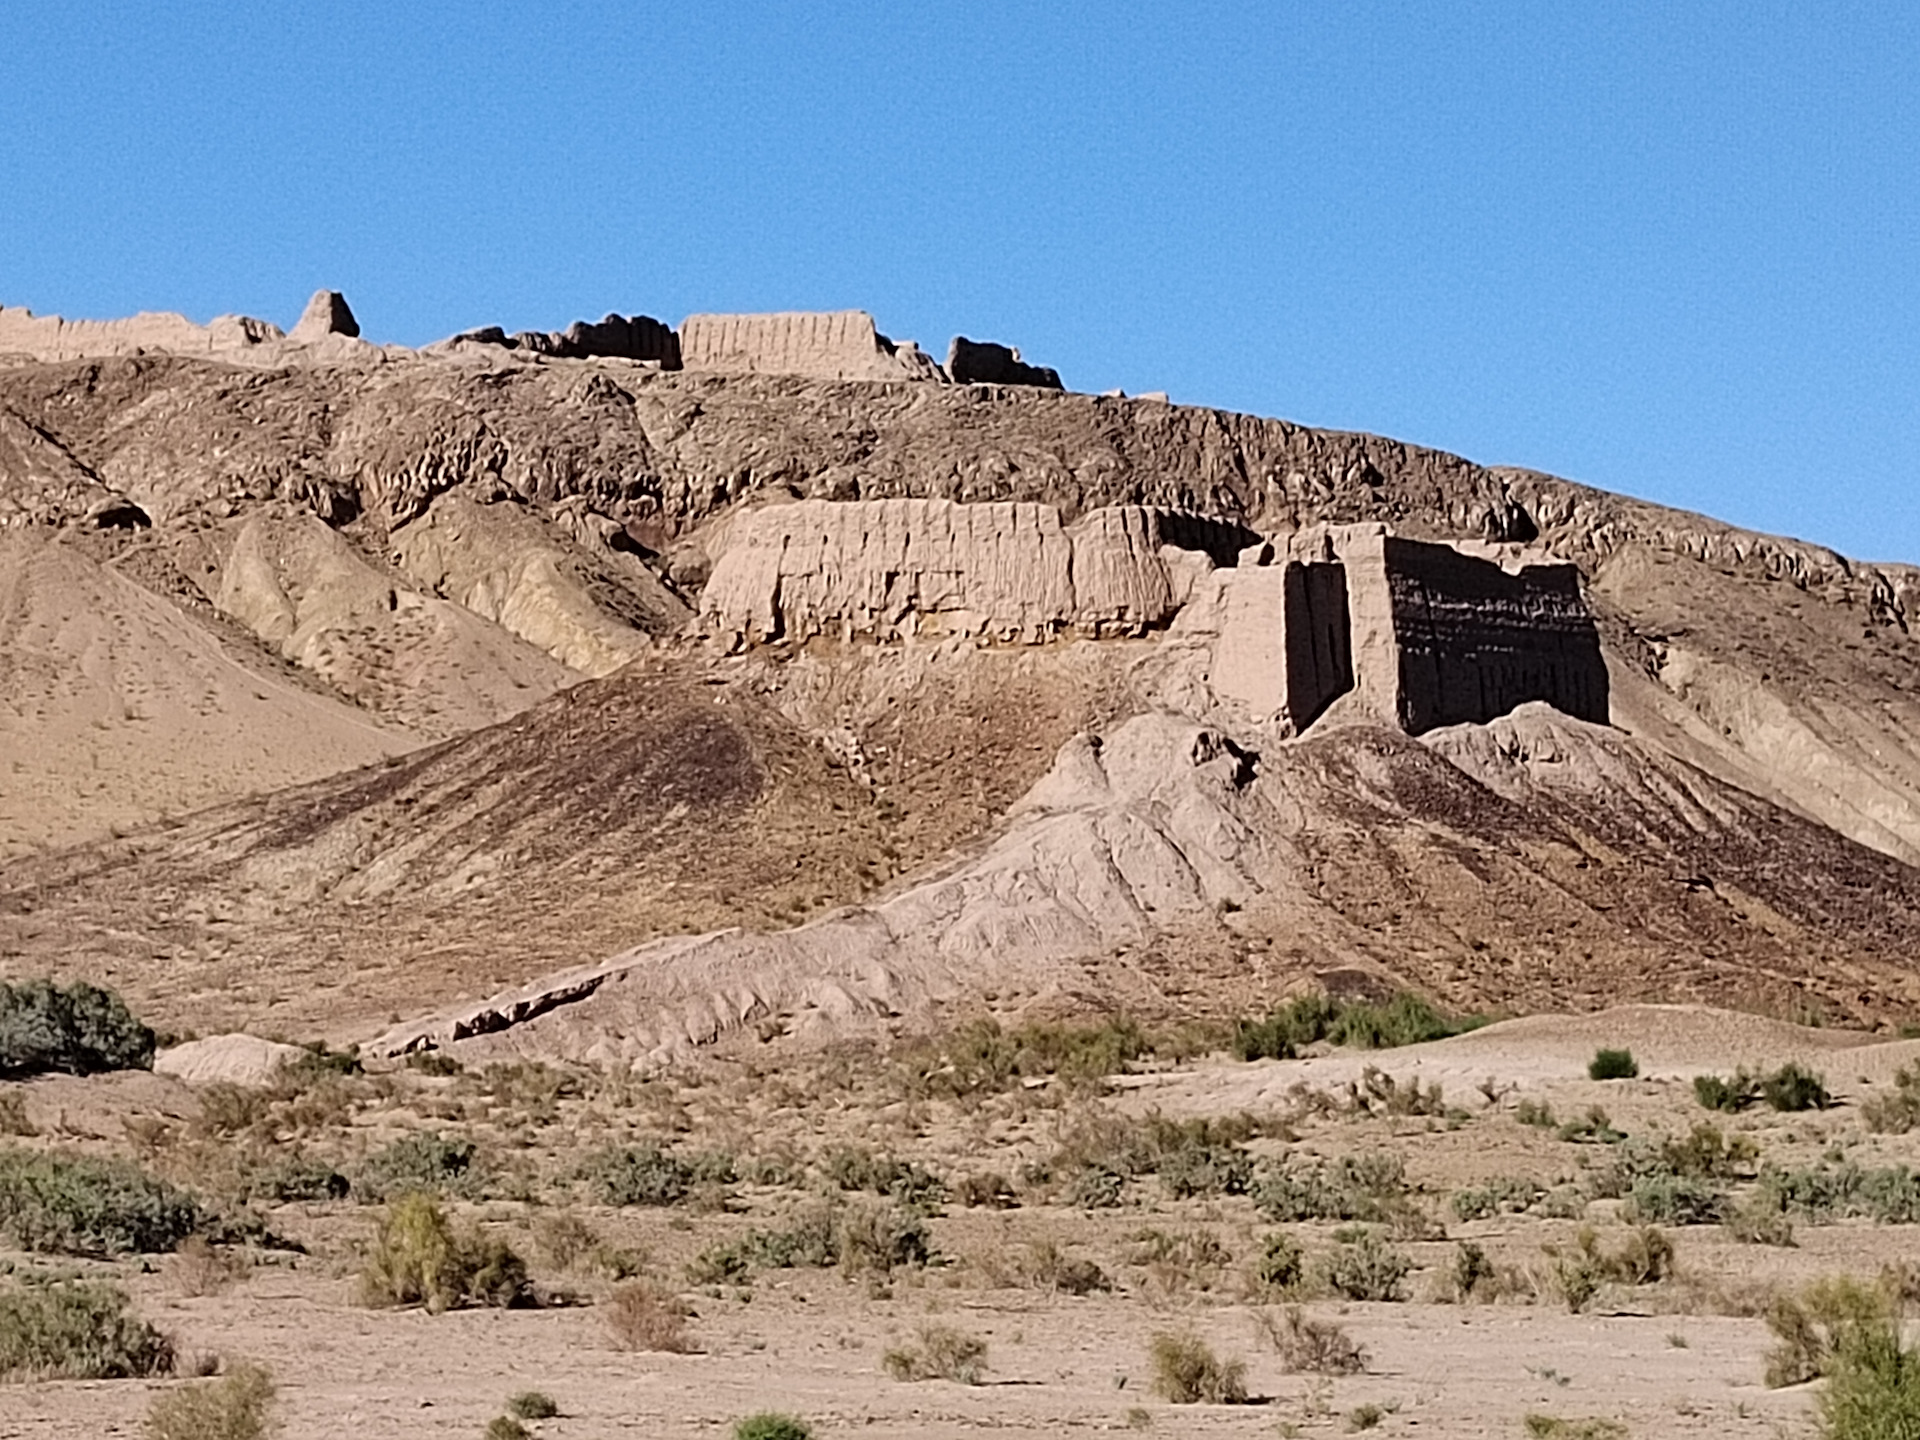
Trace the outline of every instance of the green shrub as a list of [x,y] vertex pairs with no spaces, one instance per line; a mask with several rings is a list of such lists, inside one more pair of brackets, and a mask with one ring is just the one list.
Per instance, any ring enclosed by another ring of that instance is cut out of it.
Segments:
[[1845,1275],[1812,1281],[1796,1295],[1777,1295],[1766,1311],[1766,1322],[1776,1341],[1765,1361],[1764,1380],[1771,1389],[1801,1384],[1831,1372],[1837,1355],[1857,1336],[1869,1335],[1894,1324],[1898,1316],[1887,1292]]
[[1389,1302],[1404,1299],[1404,1280],[1414,1267],[1411,1259],[1403,1252],[1385,1243],[1374,1231],[1363,1231],[1350,1242],[1339,1244],[1320,1258],[1316,1273],[1326,1287],[1351,1300]]
[[368,1158],[353,1181],[354,1197],[366,1203],[379,1203],[398,1196],[421,1193],[460,1198],[478,1198],[483,1186],[483,1171],[476,1161],[479,1147],[472,1139],[452,1139],[431,1130],[404,1137]]
[[862,1146],[841,1147],[829,1155],[823,1168],[828,1179],[843,1191],[863,1191],[889,1197],[901,1204],[927,1210],[935,1209],[946,1200],[946,1184],[918,1163],[875,1154]]
[[1383,1221],[1407,1205],[1404,1159],[1389,1152],[1378,1151],[1356,1155],[1343,1155],[1332,1161],[1311,1161],[1290,1155],[1261,1167],[1251,1189],[1252,1202],[1267,1220],[1277,1223],[1323,1220]]
[[1760,1081],[1742,1068],[1731,1077],[1704,1074],[1696,1076],[1693,1081],[1693,1088],[1696,1099],[1704,1108],[1733,1114],[1756,1103],[1760,1100]]
[[1166,1041],[1148,1036],[1134,1020],[1123,1016],[1084,1024],[1031,1023],[1009,1030],[990,1017],[965,1024],[937,1045],[909,1052],[902,1061],[909,1090],[958,1098],[1005,1090],[1025,1081],[1053,1077],[1073,1086],[1098,1086],[1109,1076],[1123,1072],[1136,1059],[1158,1052]]
[[1379,1004],[1365,1000],[1337,1001],[1325,996],[1303,996],[1257,1020],[1239,1022],[1232,1046],[1240,1060],[1292,1058],[1299,1049],[1324,1039],[1336,1045],[1368,1049],[1391,1048],[1450,1037],[1486,1024],[1485,1016],[1454,1017],[1443,1014],[1423,997],[1404,991]]
[[694,1179],[692,1167],[678,1157],[650,1145],[612,1148],[601,1151],[584,1162],[579,1173],[588,1181],[601,1203],[617,1207],[640,1206],[662,1207],[674,1205],[685,1197]]
[[141,1378],[167,1374],[174,1365],[172,1342],[146,1322],[129,1313],[127,1296],[118,1287],[98,1282],[69,1281],[56,1283],[0,1286],[0,1380]]
[[1829,1368],[1827,1385],[1819,1401],[1826,1440],[1909,1440],[1920,1435],[1920,1351],[1903,1343],[1899,1324],[1890,1318],[1856,1326],[1841,1335]]
[[887,1350],[881,1361],[888,1376],[903,1382],[943,1379],[967,1385],[978,1385],[986,1368],[988,1344],[983,1338],[940,1324],[924,1324],[919,1328],[916,1343]]
[[1818,1165],[1788,1170],[1764,1169],[1752,1203],[1757,1207],[1800,1216],[1812,1223],[1828,1223],[1836,1218],[1865,1217],[1887,1224],[1910,1224],[1920,1220],[1920,1177],[1906,1165],[1868,1168],[1849,1161],[1836,1165]]
[[1275,1231],[1265,1237],[1260,1255],[1253,1265],[1252,1277],[1256,1290],[1269,1293],[1285,1293],[1297,1289],[1305,1277],[1304,1253],[1298,1242],[1286,1232]]
[[701,1252],[687,1267],[688,1278],[698,1285],[741,1280],[758,1269],[825,1268],[837,1265],[850,1274],[868,1271],[885,1274],[895,1268],[927,1264],[933,1254],[924,1218],[907,1207],[887,1205],[872,1207],[821,1207],[803,1216],[786,1230],[757,1229]]
[[513,1395],[506,1403],[506,1412],[519,1420],[536,1420],[557,1417],[560,1412],[557,1402],[550,1396],[542,1392],[528,1391]]
[[1628,1193],[1627,1215],[1633,1222],[1681,1225],[1703,1225],[1720,1223],[1728,1207],[1724,1195],[1705,1181],[1685,1175],[1659,1174],[1642,1177],[1635,1181]]
[[1151,1337],[1150,1350],[1155,1392],[1174,1404],[1242,1404],[1247,1402],[1244,1361],[1219,1359],[1207,1344],[1190,1332],[1178,1334],[1163,1332]]
[[1537,1182],[1519,1177],[1497,1177],[1478,1187],[1471,1187],[1455,1192],[1450,1201],[1450,1207],[1457,1220],[1468,1221],[1487,1218],[1500,1214],[1520,1214],[1531,1208],[1547,1192]]
[[776,1412],[759,1412],[737,1421],[733,1430],[734,1440],[812,1440],[813,1430],[805,1420],[793,1415]]
[[152,1177],[130,1162],[69,1153],[0,1149],[0,1231],[25,1250],[95,1256],[169,1251],[202,1224],[202,1210],[194,1195]]
[[526,1263],[504,1242],[473,1229],[457,1228],[431,1196],[416,1192],[397,1199],[381,1223],[361,1277],[362,1299],[369,1306],[422,1305],[434,1313],[470,1304],[505,1307],[520,1303],[527,1294]]
[[1588,1067],[1589,1078],[1596,1081],[1607,1081],[1636,1078],[1639,1073],[1639,1067],[1630,1050],[1602,1048],[1596,1052]]
[[45,979],[11,985],[0,982],[0,1080],[47,1072],[89,1074],[122,1069],[150,1069],[156,1046],[155,1031],[134,1019],[117,993],[81,982],[63,988]]
[[266,1367],[249,1362],[238,1364],[218,1380],[195,1383],[155,1397],[149,1407],[146,1429],[148,1440],[261,1440],[270,1433],[271,1410],[277,1389]]
[[490,1420],[483,1434],[483,1440],[532,1440],[533,1433],[517,1419],[508,1415],[501,1415]]
[[1833,1103],[1822,1077],[1797,1063],[1787,1063],[1763,1079],[1760,1086],[1762,1097],[1773,1110],[1783,1112],[1799,1112],[1811,1109],[1828,1109]]

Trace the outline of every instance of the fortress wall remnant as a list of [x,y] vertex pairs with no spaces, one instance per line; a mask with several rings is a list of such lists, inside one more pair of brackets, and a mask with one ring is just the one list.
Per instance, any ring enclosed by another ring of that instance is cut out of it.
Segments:
[[990,342],[978,342],[957,335],[951,343],[946,368],[948,376],[955,384],[977,383],[1033,386],[1058,390],[1064,388],[1056,370],[1024,363],[1017,349]]
[[708,626],[752,642],[830,633],[888,638],[927,629],[1033,643],[1070,628],[1135,632],[1163,623],[1184,603],[1197,575],[1213,569],[1218,555],[1230,564],[1247,532],[1237,526],[1138,507],[1096,509],[1068,528],[1054,506],[1030,502],[962,503],[940,500],[894,499],[865,502],[806,501],[769,506],[734,518],[700,601]]
[[681,361],[686,370],[795,375],[823,379],[942,380],[939,367],[911,341],[897,344],[878,332],[871,314],[860,311],[688,316],[678,332]]
[[1197,586],[1192,602],[1180,615],[1175,631],[1207,642],[1206,682],[1213,695],[1285,735],[1301,733],[1331,702],[1354,687],[1345,570],[1338,562],[1286,559],[1276,563],[1251,563],[1215,572]]
[[451,339],[560,358],[616,358],[655,363],[667,371],[681,368],[679,335],[662,322],[646,315],[623,316],[611,312],[600,322],[575,321],[565,332],[520,332],[510,335],[496,325],[457,334]]
[[67,320],[57,316],[38,316],[22,307],[0,307],[0,354],[16,354],[47,362],[132,355],[150,350],[189,356],[215,356],[286,338],[276,325],[250,317],[233,315],[219,317],[202,327],[173,312],[145,312],[128,318],[107,321]]
[[1542,700],[1569,715],[1604,725],[1609,720],[1608,683],[1596,628],[1579,589],[1578,570],[1566,563],[1524,564],[1511,569],[1456,548],[1392,536],[1376,525],[1334,528],[1331,542],[1346,570],[1356,685],[1369,707],[1415,734],[1443,725],[1492,720],[1529,701]]

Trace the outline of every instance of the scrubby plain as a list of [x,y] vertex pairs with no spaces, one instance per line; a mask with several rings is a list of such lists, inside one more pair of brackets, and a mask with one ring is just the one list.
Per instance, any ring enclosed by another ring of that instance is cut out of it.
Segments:
[[[1011,1026],[982,1021],[889,1051],[740,1049],[656,1077],[526,1063],[470,1068],[435,1053],[377,1066],[316,1047],[261,1086],[188,1085],[140,1070],[17,1079],[4,1090],[15,1133],[0,1152],[7,1276],[0,1283],[0,1433],[72,1436],[146,1432],[315,1436],[720,1435],[758,1411],[800,1416],[819,1436],[1140,1430],[1170,1434],[1813,1435],[1860,1381],[1829,1378],[1920,1301],[1920,1044],[1702,1008],[1650,1006],[1456,1029],[1424,1004],[1314,1001],[1232,1022],[1159,1028],[1113,1019]],[[1632,1051],[1635,1077],[1588,1078],[1601,1050]]]

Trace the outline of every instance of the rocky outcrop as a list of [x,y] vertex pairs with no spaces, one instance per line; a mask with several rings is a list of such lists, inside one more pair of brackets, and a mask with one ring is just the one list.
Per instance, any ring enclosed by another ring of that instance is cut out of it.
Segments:
[[1019,350],[990,342],[978,342],[957,335],[951,343],[946,366],[947,376],[956,384],[995,384],[1032,386],[1056,390],[1064,388],[1056,370],[1023,363]]
[[361,329],[345,298],[340,292],[323,289],[315,292],[288,338],[297,343],[310,343],[334,335],[358,339]]
[[838,380],[940,380],[943,376],[934,361],[910,341],[895,342],[878,333],[872,315],[860,311],[728,315],[700,314],[687,317],[679,331],[681,361],[687,370],[802,376]]
[[708,627],[744,644],[827,633],[888,638],[925,631],[1035,643],[1068,630],[1135,632],[1165,623],[1186,599],[1197,575],[1232,561],[1249,534],[1236,525],[1135,506],[1099,508],[1068,527],[1053,506],[1032,503],[962,504],[939,500],[886,500],[866,502],[809,501],[764,507],[732,518],[700,601]]
[[564,332],[520,332],[509,334],[496,325],[457,334],[449,344],[467,343],[493,346],[526,354],[570,359],[611,358],[656,364],[667,371],[681,368],[679,336],[662,322],[646,315],[625,316],[610,312],[600,323],[577,321]]

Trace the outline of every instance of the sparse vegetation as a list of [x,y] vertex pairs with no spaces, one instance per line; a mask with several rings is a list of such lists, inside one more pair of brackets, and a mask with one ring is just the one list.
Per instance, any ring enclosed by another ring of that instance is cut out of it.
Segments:
[[581,1177],[589,1183],[598,1202],[614,1207],[639,1206],[665,1207],[676,1204],[686,1196],[695,1179],[693,1168],[685,1161],[652,1145],[608,1148],[590,1157],[580,1168]]
[[47,980],[33,980],[14,984],[0,983],[0,1079],[13,1079],[50,1071],[81,1075],[117,1070],[150,1068],[156,1048],[155,1031],[135,1019],[117,993],[81,981],[64,987]]
[[928,1323],[920,1326],[913,1344],[886,1350],[882,1360],[883,1369],[894,1379],[905,1382],[942,1379],[968,1385],[979,1384],[986,1368],[987,1342],[982,1338],[944,1325]]
[[1071,1255],[1054,1240],[1044,1239],[1029,1242],[1018,1266],[1019,1277],[1028,1285],[1057,1293],[1078,1296],[1112,1290],[1112,1282],[1101,1267],[1092,1260]]
[[149,1408],[146,1425],[147,1440],[261,1440],[271,1432],[271,1413],[277,1389],[270,1372],[260,1364],[242,1361],[217,1380],[198,1381],[155,1397]]
[[91,1380],[153,1377],[171,1372],[174,1362],[173,1344],[152,1326],[132,1313],[125,1293],[113,1284],[85,1281],[63,1281],[49,1284],[0,1284],[0,1380],[74,1379]]
[[1190,1332],[1161,1332],[1152,1337],[1150,1349],[1154,1391],[1163,1398],[1174,1404],[1242,1404],[1246,1402],[1245,1365],[1239,1359],[1221,1360],[1201,1338]]
[[201,1226],[203,1215],[197,1197],[149,1175],[131,1162],[74,1153],[0,1149],[0,1232],[24,1250],[92,1256],[167,1252]]
[[433,1313],[469,1305],[505,1307],[523,1302],[528,1292],[525,1262],[503,1241],[472,1228],[456,1226],[431,1196],[415,1193],[396,1200],[381,1223],[360,1278],[363,1303],[375,1307],[421,1305]]
[[1588,1065],[1589,1078],[1596,1081],[1610,1081],[1636,1078],[1639,1073],[1639,1066],[1630,1050],[1603,1048],[1598,1050]]

